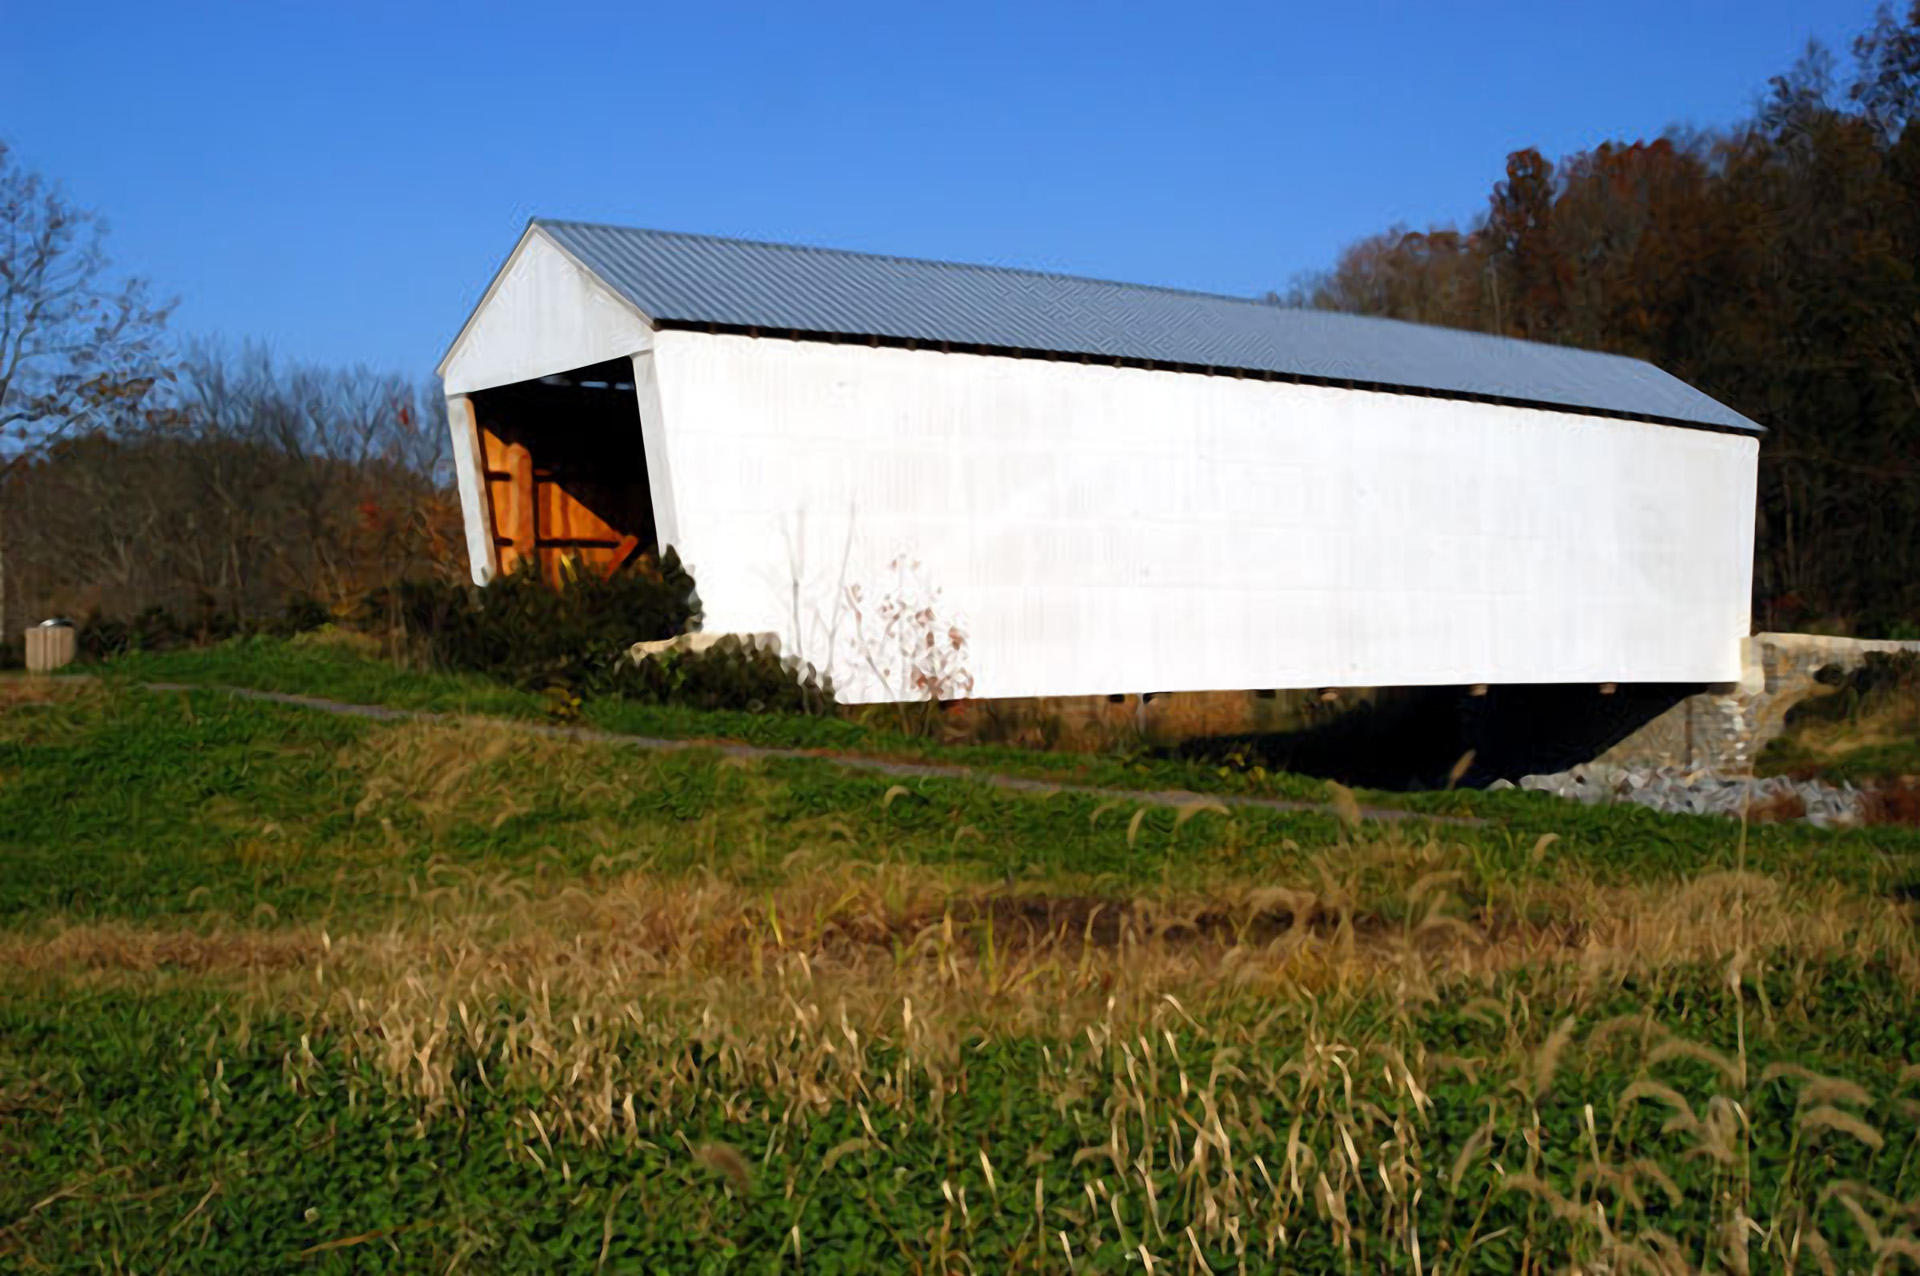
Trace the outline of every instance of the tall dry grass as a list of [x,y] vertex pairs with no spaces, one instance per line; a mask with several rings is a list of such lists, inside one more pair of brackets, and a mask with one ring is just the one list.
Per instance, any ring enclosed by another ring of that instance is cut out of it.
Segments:
[[[257,1004],[294,1005],[418,1101],[421,1122],[459,1118],[470,1104],[518,1095],[520,1155],[564,1186],[583,1148],[675,1145],[736,1183],[802,1172],[809,1125],[855,1113],[863,1130],[827,1155],[888,1161],[886,1129],[943,1123],[966,1098],[970,1061],[987,1041],[1039,1040],[1045,1062],[1035,1080],[1055,1110],[1092,1130],[1072,1159],[1091,1173],[1081,1199],[1048,1201],[1046,1169],[978,1151],[991,1197],[1033,1201],[1032,1236],[1070,1265],[1117,1239],[1149,1266],[1204,1270],[1203,1253],[1232,1252],[1246,1270],[1266,1270],[1313,1237],[1368,1269],[1409,1258],[1418,1270],[1455,1270],[1492,1239],[1476,1223],[1497,1200],[1521,1198],[1551,1250],[1522,1250],[1522,1270],[1747,1271],[1759,1255],[1783,1270],[1833,1270],[1830,1203],[1855,1220],[1886,1264],[1916,1252],[1916,1207],[1839,1180],[1767,1197],[1753,1190],[1755,1135],[1746,1112],[1758,1085],[1797,1089],[1794,1157],[1843,1141],[1879,1150],[1913,1133],[1874,1127],[1864,1086],[1801,1069],[1755,1069],[1744,1050],[1719,1051],[1643,1014],[1593,1021],[1603,986],[1700,962],[1714,963],[1736,996],[1755,963],[1863,952],[1915,975],[1911,934],[1869,906],[1834,895],[1800,896],[1754,874],[1718,874],[1669,893],[1554,888],[1533,901],[1542,920],[1486,928],[1444,873],[1419,876],[1390,910],[1333,880],[1317,891],[1249,887],[1195,896],[1100,901],[957,891],[922,867],[805,864],[785,887],[758,893],[721,881],[628,876],[605,888],[522,900],[510,883],[441,870],[423,894],[426,912],[380,931],[319,938],[297,966],[258,962],[249,974]],[[1549,1102],[1575,1061],[1625,1058],[1637,1080],[1587,1108],[1577,1167],[1548,1156]],[[1436,1002],[1464,1006],[1494,1029],[1479,1054],[1458,1058],[1422,1039],[1420,1009]],[[1444,1157],[1436,1124],[1454,1081],[1494,1098],[1475,1134]],[[934,1260],[961,1263],[979,1199],[948,1183]],[[760,1146],[694,1145],[681,1132],[715,1111],[771,1129]],[[9,960],[73,963],[107,937],[72,931]],[[1709,1197],[1710,1235],[1671,1234],[1662,1222],[1688,1192]],[[323,1084],[312,1056],[287,1059],[289,1085]],[[1352,1008],[1382,999],[1398,1008],[1382,1020],[1354,1023]],[[1691,1066],[1713,1078],[1705,1096],[1672,1075]],[[1685,1162],[1709,1164],[1709,1178],[1678,1181]]]
[[[760,1180],[824,1174],[849,1157],[890,1167],[889,1130],[954,1130],[984,1052],[1017,1044],[1040,1051],[1030,1082],[1076,1136],[1082,1192],[1061,1201],[1045,1163],[1021,1161],[1018,1135],[976,1148],[981,1175],[944,1179],[928,1270],[996,1269],[996,1255],[972,1249],[977,1214],[1032,1203],[1024,1251],[1071,1269],[1118,1243],[1150,1270],[1202,1270],[1224,1252],[1243,1270],[1274,1270],[1304,1246],[1326,1245],[1354,1269],[1464,1270],[1516,1238],[1518,1270],[1833,1270],[1835,1217],[1849,1220],[1882,1265],[1920,1256],[1920,1209],[1820,1168],[1836,1146],[1914,1158],[1914,1131],[1874,1123],[1887,1098],[1854,1080],[1756,1063],[1747,1044],[1772,1010],[1750,990],[1758,969],[1870,962],[1920,991],[1920,957],[1909,918],[1887,900],[1738,869],[1649,885],[1602,884],[1536,846],[1536,875],[1490,878],[1470,848],[1402,826],[1374,829],[1351,817],[1339,842],[1299,856],[1294,876],[1130,891],[1068,877],[991,887],[924,863],[847,860],[831,837],[783,862],[771,887],[721,873],[653,872],[640,857],[612,850],[584,877],[561,880],[433,862],[389,913],[321,925],[58,923],[0,936],[6,981],[190,980],[223,993],[209,1059],[266,1014],[295,1016],[308,1034],[283,1063],[293,1093],[344,1089],[368,1103],[403,1094],[421,1126],[511,1104],[515,1153],[566,1192],[587,1148],[675,1147],[743,1192]],[[400,809],[447,830],[483,806],[507,817],[527,809],[512,774],[572,761],[568,744],[474,728],[407,726],[341,756],[367,776],[361,818],[378,823]],[[1734,1049],[1717,1048],[1650,1013],[1597,1016],[1626,984],[1657,991],[1711,969],[1741,1022]],[[1767,1086],[1795,1094],[1785,1177],[1756,1174],[1755,1097]],[[1586,1099],[1571,1160],[1559,1100],[1602,1062],[1626,1083]],[[1441,1010],[1481,1024],[1468,1055],[1426,1037]],[[613,797],[620,773],[582,767],[558,777],[569,793]],[[688,835],[722,841],[750,834],[753,810],[692,822]],[[688,1137],[717,1113],[724,1124],[767,1131],[751,1146]],[[811,1160],[813,1128],[859,1129]],[[1712,1222],[1704,1233],[1671,1227],[1683,1206]],[[1461,1095],[1472,1095],[1473,1133],[1456,1138]],[[1484,1225],[1522,1201],[1523,1229]]]

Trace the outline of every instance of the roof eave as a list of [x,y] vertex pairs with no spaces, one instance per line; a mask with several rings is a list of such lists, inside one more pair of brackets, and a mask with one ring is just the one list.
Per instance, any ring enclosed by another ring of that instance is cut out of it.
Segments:
[[1766,433],[1766,428],[1702,393],[1701,398],[1725,411],[1727,419],[1659,414],[1549,399],[1523,398],[1485,392],[1454,390],[1407,383],[1362,381],[1343,377],[1327,377],[1253,366],[1195,364],[1178,361],[1026,346],[1004,346],[942,341],[887,333],[846,330],[792,329],[702,318],[662,315],[652,320],[655,329],[831,344],[872,345],[980,356],[1055,360],[1201,376],[1236,376],[1281,383],[1353,390],[1361,392],[1471,402],[1561,414],[1637,422],[1671,428],[1757,437]]
[[489,304],[513,265],[523,251],[528,241],[538,227],[531,219],[512,249],[492,277],[482,296],[471,310],[435,368],[435,377],[441,378],[470,331],[479,315]]

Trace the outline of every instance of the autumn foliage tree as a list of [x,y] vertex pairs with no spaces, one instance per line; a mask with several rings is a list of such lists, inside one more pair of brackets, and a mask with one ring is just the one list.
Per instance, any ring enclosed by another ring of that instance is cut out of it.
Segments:
[[314,367],[277,359],[263,349],[202,346],[186,351],[165,396],[166,422],[78,435],[21,467],[16,477],[12,529],[21,595],[45,612],[125,618],[153,606],[188,620],[206,614],[240,626],[271,619],[291,600],[309,601],[345,617],[403,578],[465,577],[465,554],[442,402],[426,385],[369,370]]
[[1845,80],[1818,48],[1772,82],[1754,118],[1722,131],[1606,144],[1553,161],[1531,149],[1512,154],[1481,218],[1465,229],[1396,230],[1362,240],[1284,301],[1610,351],[1650,360],[1760,421],[1770,432],[1762,443],[1754,601],[1756,624],[1766,628],[1830,627],[1870,633],[1920,632],[1920,126],[1920,2],[1901,15],[1883,9],[1857,41]]

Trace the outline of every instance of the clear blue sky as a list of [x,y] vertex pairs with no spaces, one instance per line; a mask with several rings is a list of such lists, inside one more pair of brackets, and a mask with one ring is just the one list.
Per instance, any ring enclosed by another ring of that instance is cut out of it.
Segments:
[[276,3],[221,5],[0,1],[0,131],[24,160],[109,217],[114,258],[182,297],[180,331],[267,340],[285,355],[428,374],[531,214],[1033,267],[1240,294],[1259,294],[1329,260],[1349,241],[1398,221],[1464,220],[1480,210],[1509,150],[1532,144],[1550,153],[1739,117],[1815,35],[1840,53],[1872,16],[1871,0],[1634,0],[1630,3],[1373,3],[1345,0],[1251,6],[844,5]]

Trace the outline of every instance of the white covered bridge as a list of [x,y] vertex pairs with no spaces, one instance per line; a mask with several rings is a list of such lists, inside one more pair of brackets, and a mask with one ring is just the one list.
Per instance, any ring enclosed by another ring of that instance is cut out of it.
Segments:
[[1028,272],[537,219],[530,225],[442,363],[474,578],[483,582],[527,555],[549,566],[563,553],[603,565],[671,545],[696,576],[708,630],[780,634],[784,648],[831,672],[843,701],[879,701],[897,694],[849,651],[848,586],[861,585],[869,605],[895,578],[888,564],[906,550],[966,632],[976,697],[1030,697],[1144,692],[1479,684],[1714,683],[1738,679],[1748,613],[1759,426],[1649,364],[1616,356],[1212,295]]

